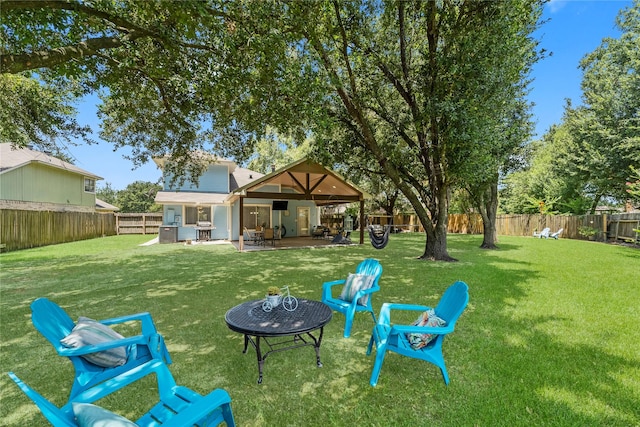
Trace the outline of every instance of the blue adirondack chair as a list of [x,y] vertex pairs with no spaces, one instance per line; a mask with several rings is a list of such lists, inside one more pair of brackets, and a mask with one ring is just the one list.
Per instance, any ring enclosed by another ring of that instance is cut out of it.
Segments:
[[[346,283],[347,279],[336,280],[323,283],[322,302],[326,304],[334,310],[344,314],[346,318],[344,333],[344,337],[348,338],[351,332],[353,320],[356,312],[369,312],[375,324],[376,318],[372,305],[372,294],[381,290],[378,283],[383,270],[381,265],[378,260],[369,258],[362,261],[357,267],[355,273],[357,274],[373,276],[373,281],[370,288],[357,291],[351,301],[347,301],[333,296],[333,289]],[[365,304],[361,304],[362,299],[366,300]]]
[[217,389],[203,396],[183,386],[177,385],[165,362],[159,359],[153,359],[83,392],[76,395],[73,400],[59,408],[18,378],[13,372],[9,372],[9,376],[18,386],[38,407],[47,420],[55,427],[78,426],[78,420],[89,410],[94,419],[99,417],[94,413],[98,411],[102,425],[128,425],[122,423],[110,424],[117,416],[121,422],[127,422],[114,413],[103,408],[80,404],[90,404],[150,374],[156,374],[159,402],[136,421],[135,425],[141,427],[161,425],[165,427],[208,426],[214,426],[224,422],[230,427],[234,427],[235,423],[230,404],[231,398],[225,390]]
[[[116,376],[132,369],[153,359],[161,359],[170,364],[171,360],[163,338],[157,331],[150,314],[146,312],[98,321],[105,325],[113,325],[138,320],[141,324],[141,335],[116,340],[106,343],[75,348],[67,348],[60,342],[74,329],[75,323],[61,307],[46,298],[40,298],[31,303],[32,317],[32,322],[35,327],[53,346],[60,356],[68,357],[75,369],[75,374],[69,398],[71,400],[80,393]],[[88,361],[81,355],[99,352],[120,347],[128,347],[128,357],[124,365],[113,367],[102,367]]]
[[[426,361],[436,365],[440,368],[445,384],[449,385],[449,378],[442,353],[442,344],[445,336],[453,331],[457,320],[467,306],[469,298],[468,287],[464,282],[458,281],[449,287],[434,310],[436,316],[444,321],[444,325],[435,327],[407,325],[397,325],[391,323],[391,310],[408,310],[420,312],[426,312],[430,307],[419,305],[383,303],[378,321],[373,331],[367,350],[367,355],[371,355],[372,347],[375,342],[377,353],[370,381],[371,386],[376,386],[386,352],[391,351],[409,357]],[[412,344],[412,337],[434,335],[433,339],[424,346],[417,349]]]

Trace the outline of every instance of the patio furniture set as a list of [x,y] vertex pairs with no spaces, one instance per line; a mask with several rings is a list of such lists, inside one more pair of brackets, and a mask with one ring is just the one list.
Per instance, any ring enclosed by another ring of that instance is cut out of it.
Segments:
[[[31,303],[32,321],[37,330],[53,345],[59,355],[70,359],[75,369],[70,395],[63,407],[58,407],[39,394],[10,371],[9,376],[36,405],[53,426],[93,425],[84,421],[119,422],[124,426],[168,426],[217,425],[223,422],[235,427],[230,395],[224,389],[216,389],[204,396],[176,384],[168,367],[172,362],[162,336],[157,331],[149,312],[98,321],[81,317],[75,324],[63,309],[43,297]],[[371,303],[373,294],[380,290],[379,281],[383,270],[379,261],[370,258],[362,261],[348,278],[323,283],[321,301],[294,298],[289,292],[275,304],[266,299],[245,302],[228,310],[225,316],[226,325],[232,330],[244,335],[244,354],[250,344],[255,348],[258,365],[258,384],[262,383],[264,362],[268,354],[309,346],[314,347],[317,367],[321,367],[320,350],[325,327],[332,318],[333,310],[345,315],[344,338],[350,337],[355,313],[368,311],[375,322],[366,352],[369,356],[375,344],[376,356],[370,380],[371,387],[377,384],[385,354],[389,351],[431,363],[440,368],[445,384],[450,384],[442,352],[444,337],[453,332],[456,322],[468,303],[468,286],[459,280],[447,289],[436,307],[409,304],[383,303],[377,319]],[[93,403],[151,374],[156,374],[159,402],[134,423]],[[138,336],[124,338],[108,326],[130,321],[140,321],[141,332]],[[418,319],[410,325],[392,323],[391,314],[395,309],[420,312]]]

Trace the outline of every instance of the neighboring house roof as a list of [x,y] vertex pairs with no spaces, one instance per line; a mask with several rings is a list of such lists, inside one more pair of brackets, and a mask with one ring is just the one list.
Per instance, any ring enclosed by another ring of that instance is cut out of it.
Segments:
[[76,166],[70,163],[66,162],[42,152],[32,150],[25,148],[12,149],[11,143],[0,143],[0,174],[25,166],[31,163],[37,163],[48,166],[83,175],[96,180],[102,180],[103,178]]
[[96,198],[95,203],[96,201],[96,210],[99,211],[114,211],[114,212],[119,210],[121,209],[104,201],[100,199]]
[[265,176],[261,173],[257,172],[245,168],[237,167],[230,175],[230,191],[233,192],[239,188],[244,186],[257,180]]

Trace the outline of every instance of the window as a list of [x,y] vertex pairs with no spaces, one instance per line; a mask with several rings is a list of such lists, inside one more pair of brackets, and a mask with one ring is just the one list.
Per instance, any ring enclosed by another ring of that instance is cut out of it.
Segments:
[[87,192],[91,193],[95,193],[95,180],[90,178],[85,177],[84,180],[84,191]]
[[184,219],[185,217],[184,225],[196,225],[200,221],[205,221],[212,222],[211,215],[211,206],[185,206],[184,211]]
[[250,229],[255,229],[257,225],[264,226],[270,229],[271,223],[271,205],[243,205],[243,222],[244,226]]

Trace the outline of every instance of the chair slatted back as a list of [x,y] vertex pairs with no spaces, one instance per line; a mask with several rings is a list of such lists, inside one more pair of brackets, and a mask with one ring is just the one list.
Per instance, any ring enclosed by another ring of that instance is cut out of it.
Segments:
[[71,332],[75,325],[74,321],[70,317],[61,307],[46,298],[38,298],[31,304],[32,318],[32,322],[35,328],[56,348],[61,348],[60,340],[67,336]]
[[448,325],[454,326],[457,320],[464,310],[468,303],[469,298],[468,291],[468,285],[462,281],[458,281],[451,285],[445,292],[435,309],[436,315],[446,321]]
[[382,273],[382,266],[378,260],[371,258],[367,258],[358,265],[356,269],[356,274],[362,274],[375,276],[375,280],[373,286],[378,286],[378,281]]

